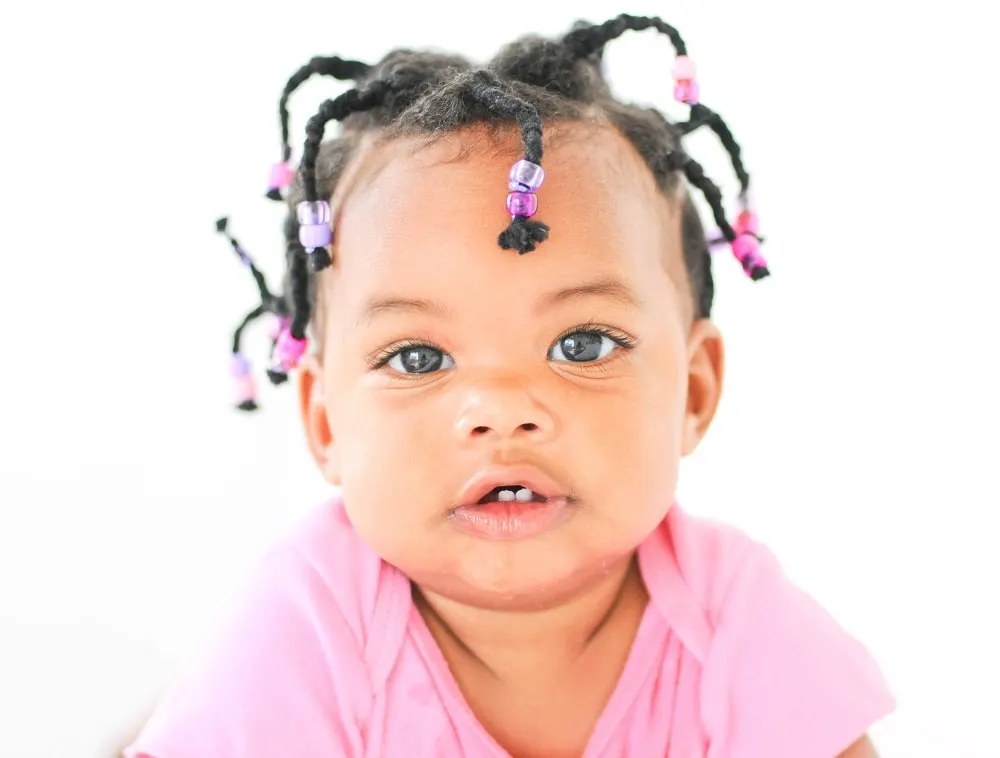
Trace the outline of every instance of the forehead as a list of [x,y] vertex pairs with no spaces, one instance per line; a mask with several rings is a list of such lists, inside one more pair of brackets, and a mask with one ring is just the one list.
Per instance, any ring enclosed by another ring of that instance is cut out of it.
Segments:
[[500,248],[496,238],[511,221],[505,207],[508,170],[522,152],[517,131],[491,132],[481,127],[435,139],[396,139],[373,146],[358,159],[350,189],[338,200],[335,263],[338,302],[360,302],[374,292],[396,294],[427,288],[421,295],[433,296],[456,289],[550,287],[603,276],[619,278],[638,291],[661,284],[665,274],[677,282],[677,264],[682,261],[678,205],[661,196],[650,171],[626,139],[609,127],[593,124],[569,124],[547,129],[543,165],[547,178],[538,193],[539,209],[535,218],[551,227],[549,239],[532,252],[522,256]]

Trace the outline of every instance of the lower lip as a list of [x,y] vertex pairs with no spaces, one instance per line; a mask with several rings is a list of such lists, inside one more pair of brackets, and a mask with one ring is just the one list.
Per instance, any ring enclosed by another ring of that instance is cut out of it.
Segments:
[[493,502],[480,505],[463,506],[456,509],[451,513],[451,519],[458,528],[476,537],[493,540],[515,540],[524,539],[546,531],[561,522],[570,512],[570,504],[566,497],[551,499],[545,502],[523,502],[519,501]]

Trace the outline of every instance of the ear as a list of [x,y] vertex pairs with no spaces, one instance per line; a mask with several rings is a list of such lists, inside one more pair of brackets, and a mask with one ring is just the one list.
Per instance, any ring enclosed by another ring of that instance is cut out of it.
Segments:
[[721,334],[715,325],[707,319],[699,319],[693,324],[688,341],[688,391],[682,442],[682,455],[690,455],[695,450],[707,431],[715,415],[720,400],[724,368],[724,347]]
[[318,467],[327,481],[334,486],[340,486],[340,469],[336,443],[329,421],[328,409],[325,398],[322,366],[314,355],[303,356],[298,371],[298,385],[300,412],[309,449]]

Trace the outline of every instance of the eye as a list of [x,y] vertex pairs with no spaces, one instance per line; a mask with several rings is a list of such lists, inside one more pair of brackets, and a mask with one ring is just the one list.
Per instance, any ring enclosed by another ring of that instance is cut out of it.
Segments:
[[580,330],[564,335],[551,348],[548,356],[550,360],[582,363],[593,362],[605,358],[618,346],[628,347],[624,339],[615,338],[600,331],[590,330]]
[[414,344],[398,350],[382,362],[398,373],[405,374],[428,374],[440,370],[454,368],[455,364],[452,358],[436,348],[426,345]]

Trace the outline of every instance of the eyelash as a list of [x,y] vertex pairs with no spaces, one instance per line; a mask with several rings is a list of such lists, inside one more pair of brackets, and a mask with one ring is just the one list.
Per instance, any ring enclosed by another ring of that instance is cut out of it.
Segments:
[[[626,350],[631,350],[637,347],[639,340],[621,331],[604,325],[593,323],[586,323],[574,327],[563,332],[552,344],[557,344],[570,335],[582,332],[599,334],[610,339],[620,347]],[[445,352],[433,344],[432,340],[419,338],[401,341],[384,348],[371,357],[368,362],[370,370],[377,371],[385,368],[390,361],[398,354],[408,349],[423,348]],[[603,367],[609,360],[610,356],[597,362],[581,362],[575,365],[585,368],[596,368]],[[414,376],[425,376],[418,374]]]
[[564,331],[558,338],[556,338],[554,344],[559,342],[573,334],[581,332],[600,334],[609,338],[619,346],[627,350],[634,349],[638,343],[637,339],[619,330],[600,324],[589,322]]
[[379,370],[383,368],[397,355],[405,350],[419,348],[428,348],[434,350],[441,350],[429,340],[417,339],[408,339],[393,344],[380,350],[368,360],[370,370]]

